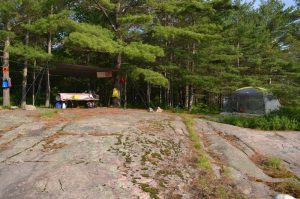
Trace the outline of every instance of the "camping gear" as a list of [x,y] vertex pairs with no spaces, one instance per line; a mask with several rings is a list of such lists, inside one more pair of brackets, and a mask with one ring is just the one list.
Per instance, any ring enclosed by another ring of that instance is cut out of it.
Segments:
[[246,87],[237,90],[229,95],[225,96],[223,99],[223,111],[226,112],[237,112],[241,113],[260,114],[267,114],[280,108],[280,104],[278,99],[270,92],[267,90],[263,88],[257,87],[258,88],[250,87]]
[[96,107],[96,103],[95,102],[99,100],[99,96],[95,95],[95,97],[93,94],[89,93],[58,93],[56,97],[56,100],[55,107],[59,109],[65,109],[67,108],[66,104],[69,100],[70,102],[77,101],[86,101],[86,105],[88,108],[92,108]]

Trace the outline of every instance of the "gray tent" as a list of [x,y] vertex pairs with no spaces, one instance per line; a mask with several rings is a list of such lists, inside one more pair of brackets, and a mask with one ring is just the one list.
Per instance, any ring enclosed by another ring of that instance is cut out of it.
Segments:
[[238,112],[242,113],[261,114],[267,114],[280,108],[280,104],[278,99],[274,97],[274,95],[266,90],[267,89],[261,88],[246,87],[237,90],[231,94],[223,98],[223,111],[226,112]]

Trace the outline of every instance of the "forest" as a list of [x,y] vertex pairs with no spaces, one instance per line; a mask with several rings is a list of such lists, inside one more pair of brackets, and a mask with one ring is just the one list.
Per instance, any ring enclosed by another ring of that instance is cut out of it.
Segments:
[[[131,107],[144,107],[183,108],[190,111],[203,107],[212,111],[221,109],[222,97],[240,88],[249,86],[266,88],[277,96],[283,106],[300,107],[300,0],[295,0],[295,6],[288,6],[279,0],[263,0],[257,7],[254,1],[224,0],[105,0],[0,0],[0,46],[2,66],[3,73],[2,80],[9,80],[12,87],[3,89],[3,108],[12,105],[22,106],[29,104],[48,107],[53,106],[57,92],[76,92],[95,91],[100,97],[99,106],[110,106],[112,93],[115,83],[120,84],[122,106]],[[113,70],[112,78],[99,78],[95,76],[71,75],[71,69],[63,74],[55,74],[55,70],[65,64],[69,64]]]

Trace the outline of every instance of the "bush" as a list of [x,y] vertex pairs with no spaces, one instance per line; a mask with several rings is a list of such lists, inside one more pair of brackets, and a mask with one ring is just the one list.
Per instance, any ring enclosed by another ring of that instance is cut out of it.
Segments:
[[268,130],[300,130],[300,109],[298,109],[284,108],[280,110],[271,114],[262,116],[247,116],[249,117],[235,115],[225,116],[221,117],[220,122],[221,122],[241,127],[257,129]]
[[219,112],[219,107],[215,105],[208,106],[208,105],[201,103],[198,104],[194,106],[193,107],[191,113],[194,114],[204,113],[211,114],[209,113],[214,114],[220,113]]

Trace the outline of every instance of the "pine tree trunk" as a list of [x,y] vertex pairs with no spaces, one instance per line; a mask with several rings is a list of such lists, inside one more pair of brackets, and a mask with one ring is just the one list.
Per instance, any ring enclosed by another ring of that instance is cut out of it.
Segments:
[[22,73],[23,78],[22,83],[22,92],[21,107],[24,108],[26,104],[26,99],[27,85],[27,81],[28,65],[28,60],[25,60],[24,63],[24,67]]
[[[49,108],[50,106],[50,93],[51,91],[50,82],[49,65],[49,61],[47,62],[46,71],[46,96],[45,107]],[[48,54],[51,55],[52,53],[52,36],[51,32],[49,32],[48,45]]]
[[[50,83],[49,64],[49,61],[47,61],[46,72],[46,96],[45,107],[50,107],[50,94],[51,90]],[[51,55],[52,53],[52,34],[50,30],[49,29],[48,37],[49,35],[48,40],[48,54]],[[53,5],[51,5],[50,11],[50,15],[54,14],[53,13]]]
[[124,107],[126,110],[127,106],[127,72],[125,76],[124,89]]
[[[164,102],[167,107],[168,105],[168,90],[169,86],[168,88],[164,88]],[[165,71],[164,75],[166,79],[167,77],[167,73]]]
[[240,44],[239,41],[237,45],[238,53],[237,62],[237,66],[240,67],[240,56],[239,58],[240,54],[240,51],[239,53],[240,49]]
[[188,109],[189,105],[189,87],[187,84],[185,87],[185,108]]
[[189,101],[188,106],[189,112],[191,112],[193,107],[194,95],[193,87],[191,84],[189,87]]
[[[9,68],[9,54],[8,49],[10,45],[10,38],[8,35],[5,40],[5,44],[3,54],[3,64]],[[10,88],[7,88],[3,89],[3,106],[8,107],[10,106]],[[8,72],[4,73],[3,74],[3,79],[8,79],[10,78],[9,73],[9,69]],[[10,28],[7,24],[7,30],[10,31]]]
[[173,87],[172,74],[170,74],[169,87],[169,107],[173,107]]
[[161,106],[162,98],[162,87],[160,85],[159,90],[159,103]]
[[147,83],[147,104],[150,109],[151,106],[151,87],[150,83]]
[[[23,74],[22,87],[22,94],[21,107],[23,107],[24,108],[26,104],[27,92],[27,83],[28,67],[28,61],[27,58],[24,62]],[[27,31],[25,38],[25,45],[28,46],[29,42],[29,32]]]
[[35,86],[36,76],[35,72],[36,64],[36,60],[34,60],[33,73],[33,78],[32,85],[33,83],[32,88],[32,105],[35,106]]

